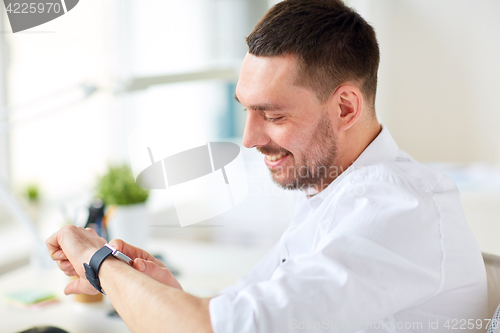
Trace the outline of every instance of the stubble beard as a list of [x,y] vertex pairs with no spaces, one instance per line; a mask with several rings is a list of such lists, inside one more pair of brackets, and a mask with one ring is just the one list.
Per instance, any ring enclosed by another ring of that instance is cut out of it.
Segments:
[[333,168],[336,170],[335,162],[337,158],[337,145],[330,121],[326,115],[318,122],[315,132],[306,149],[300,152],[301,158],[298,162],[290,151],[285,151],[290,157],[294,166],[283,167],[270,170],[273,181],[279,186],[287,190],[304,190],[308,188],[314,188],[320,191],[332,177]]

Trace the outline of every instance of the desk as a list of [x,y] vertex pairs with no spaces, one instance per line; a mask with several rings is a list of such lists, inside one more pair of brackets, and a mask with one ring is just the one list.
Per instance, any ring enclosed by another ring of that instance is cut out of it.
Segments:
[[[55,267],[53,269],[37,273],[36,269],[30,266],[26,266],[0,276],[0,333],[13,333],[37,325],[50,325],[62,328],[72,333],[111,333],[130,332],[122,320],[116,317],[108,317],[107,312],[113,308],[107,298],[100,304],[83,304],[74,301],[72,296],[64,296],[63,290],[69,279]],[[152,253],[160,253],[166,257],[170,263],[180,270],[181,274],[178,280],[186,291],[201,297],[208,297],[216,295],[218,291],[227,286],[234,284],[239,277],[246,274],[269,249],[269,247],[245,247],[204,242],[181,241],[165,239],[152,241],[147,249]],[[23,290],[32,287],[41,287],[58,292],[60,302],[38,310],[16,308],[6,304],[3,294],[19,290]]]

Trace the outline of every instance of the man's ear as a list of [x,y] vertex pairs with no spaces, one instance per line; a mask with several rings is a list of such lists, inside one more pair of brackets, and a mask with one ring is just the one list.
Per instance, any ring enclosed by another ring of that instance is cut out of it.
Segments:
[[337,125],[337,130],[344,131],[348,129],[356,123],[362,114],[363,106],[363,98],[359,89],[355,86],[346,84],[339,86],[332,96],[330,101],[330,105],[333,111],[331,115],[335,118],[334,120]]

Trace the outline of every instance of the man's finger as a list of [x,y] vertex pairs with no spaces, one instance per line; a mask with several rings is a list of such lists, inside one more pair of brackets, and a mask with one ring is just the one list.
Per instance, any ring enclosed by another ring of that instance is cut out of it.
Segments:
[[168,281],[169,276],[165,274],[166,272],[160,267],[153,262],[151,261],[145,260],[138,258],[137,257],[134,261],[133,266],[135,269],[141,272],[162,283],[166,284]]
[[65,275],[72,277],[73,276],[79,276],[77,272],[73,269],[74,270],[63,271]]
[[46,240],[46,245],[48,249],[50,255],[53,260],[63,260],[67,259],[66,255],[65,255],[60,246],[58,238],[59,236],[59,232],[57,232],[53,234]]
[[77,279],[72,281],[65,287],[64,292],[66,295],[75,294],[82,294],[83,292],[80,287],[80,283],[81,279],[79,278]]
[[78,275],[72,264],[67,260],[56,260],[56,262],[60,270],[64,272],[66,275],[71,276],[76,276]]
[[64,292],[66,295],[75,294],[82,294],[84,293],[92,295],[97,294],[98,292],[95,288],[90,285],[87,280],[80,278],[79,278],[72,281],[65,287]]
[[95,229],[89,227],[85,228],[85,229],[95,234],[96,235],[98,235]]
[[165,265],[146,251],[129,244],[120,239],[113,239],[108,243],[113,247],[122,252],[133,259],[140,258],[151,261],[155,263],[161,267],[165,267]]
[[57,265],[61,271],[67,271],[75,268],[73,266],[69,261],[70,260],[56,260]]
[[181,286],[175,278],[167,268],[159,266],[154,262],[138,258],[136,258],[133,263],[133,267],[137,270],[147,275],[155,280],[159,282],[176,288],[182,290]]
[[52,259],[55,260],[68,260],[68,259],[64,252],[60,249],[52,253],[50,253]]

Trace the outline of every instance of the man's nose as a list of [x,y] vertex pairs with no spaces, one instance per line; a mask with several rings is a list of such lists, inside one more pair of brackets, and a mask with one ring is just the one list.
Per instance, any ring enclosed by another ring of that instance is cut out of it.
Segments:
[[254,114],[250,111],[248,111],[242,143],[246,148],[250,148],[264,146],[269,143],[270,139],[266,132],[266,127],[263,119],[259,119],[259,114]]

